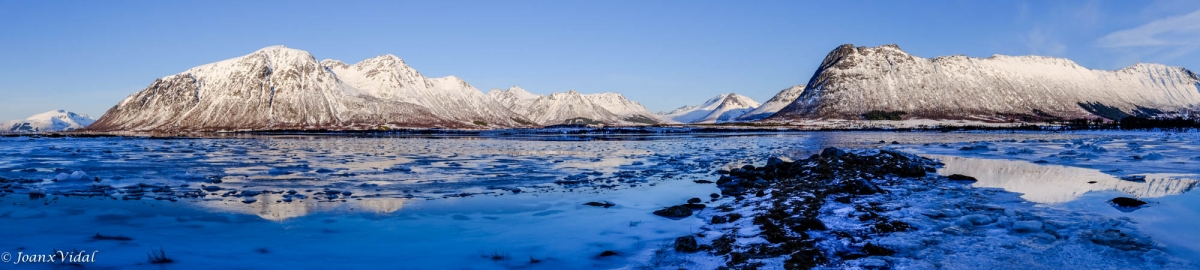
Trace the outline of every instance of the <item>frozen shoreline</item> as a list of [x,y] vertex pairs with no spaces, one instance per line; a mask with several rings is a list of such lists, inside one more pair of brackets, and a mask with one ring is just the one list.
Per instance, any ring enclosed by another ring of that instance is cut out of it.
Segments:
[[[920,168],[906,169],[902,165],[893,170],[877,168],[870,160],[894,160],[899,164],[933,164],[913,156],[906,158],[888,151],[868,150],[840,155],[835,151],[791,164],[758,168],[757,173],[731,172],[733,183],[746,187],[744,199],[718,207],[723,212],[704,212],[700,218],[712,220],[698,236],[701,249],[718,256],[718,263],[707,267],[822,268],[934,268],[967,269],[1005,268],[1094,269],[1098,268],[1175,269],[1194,267],[1196,263],[1167,253],[1164,247],[1136,229],[1131,220],[1045,206],[1018,198],[1020,194],[999,189],[969,187],[973,181],[953,181],[937,175],[921,176]],[[745,185],[747,177],[766,179],[770,184]],[[786,175],[771,176],[782,167],[791,168]],[[741,217],[728,223],[732,213]]]
[[[720,192],[713,184],[695,184],[691,180],[718,180],[712,171],[764,164],[765,157],[807,157],[827,146],[894,150],[940,158],[948,164],[938,170],[979,177],[976,183],[941,182],[946,189],[927,189],[887,177],[894,185],[876,184],[892,193],[852,196],[847,204],[827,197],[817,216],[828,230],[809,234],[814,239],[838,239],[833,230],[861,233],[868,224],[855,217],[871,213],[921,229],[847,242],[824,241],[834,257],[861,252],[866,242],[898,252],[892,256],[840,259],[838,267],[879,265],[924,267],[939,261],[949,268],[987,265],[993,257],[962,259],[969,254],[998,254],[1014,260],[1058,260],[1047,253],[1105,254],[1087,239],[1111,229],[1130,232],[1132,243],[1154,242],[1141,265],[1121,254],[1130,269],[1178,263],[1170,257],[1194,257],[1196,237],[1184,224],[1197,219],[1196,195],[1188,192],[1190,166],[1197,134],[1099,132],[1051,133],[818,132],[773,134],[660,135],[603,140],[570,140],[551,138],[384,138],[280,136],[168,140],[132,138],[0,138],[11,155],[0,158],[0,178],[40,181],[0,183],[0,190],[13,190],[1,199],[0,215],[17,222],[0,235],[18,241],[0,251],[103,247],[110,261],[129,268],[145,262],[145,253],[161,246],[180,263],[167,268],[186,268],[201,260],[234,267],[294,265],[277,261],[310,258],[332,265],[370,266],[397,265],[381,256],[370,262],[356,262],[352,253],[326,252],[356,245],[433,256],[428,259],[408,258],[410,264],[444,268],[640,268],[658,266],[713,268],[725,264],[726,257],[673,251],[675,237],[702,233],[701,246],[726,234],[729,224],[705,224],[735,205],[727,195],[711,202],[707,194]],[[695,196],[708,206],[693,216],[675,221],[650,214],[662,207],[681,204]],[[756,210],[746,208],[739,233],[739,246],[766,242],[750,214]],[[1104,202],[1116,196],[1139,196],[1152,204],[1132,212],[1120,212]],[[104,196],[77,198],[69,191],[90,189],[87,177],[101,177]],[[165,196],[164,187],[177,194],[216,185],[223,188],[199,198]],[[1045,233],[1014,232],[1016,221],[1041,221]],[[992,222],[968,227],[959,220],[970,215],[986,215]],[[48,191],[35,201],[18,185]],[[91,240],[98,233],[104,236],[129,236],[133,241]],[[220,257],[276,261],[240,265]],[[768,197],[750,194],[742,203],[755,201],[770,208]],[[1144,184],[1117,179],[1128,175],[1147,175]],[[610,201],[617,207],[607,208],[581,205],[593,201]],[[911,248],[931,240],[951,248]],[[211,247],[240,244],[235,250],[212,252]],[[140,200],[122,200],[135,186]],[[1130,155],[1158,154],[1157,158],[1137,160]],[[926,209],[958,209],[942,216]],[[503,260],[484,258],[492,253],[506,253]],[[781,267],[784,260],[748,259],[768,262]],[[55,224],[41,229],[19,224]],[[1054,192],[1031,194],[1021,188]],[[975,240],[998,245],[973,246]],[[598,256],[608,250],[620,255]],[[1083,174],[1090,179],[1064,177]],[[214,185],[209,175],[221,176]]]

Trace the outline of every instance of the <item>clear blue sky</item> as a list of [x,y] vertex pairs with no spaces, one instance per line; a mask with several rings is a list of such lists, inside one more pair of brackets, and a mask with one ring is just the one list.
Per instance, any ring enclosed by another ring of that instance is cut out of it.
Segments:
[[1068,57],[1089,68],[1113,69],[1139,62],[1154,62],[1200,69],[1200,1],[669,1],[322,1],[0,1],[0,120],[15,119],[59,108],[98,116],[130,94],[143,89],[156,78],[181,72],[191,67],[243,55],[266,46],[283,45],[309,51],[319,59],[336,59],[351,63],[382,54],[395,54],[429,77],[456,75],[482,90],[517,85],[539,94],[575,89],[584,93],[618,91],[657,112],[700,102],[720,93],[737,92],[762,102],[788,86],[806,83],[823,57],[835,46],[846,43],[870,46],[895,43],[908,52],[925,57],[957,54],[984,57],[994,54],[1024,55],[1032,54]]

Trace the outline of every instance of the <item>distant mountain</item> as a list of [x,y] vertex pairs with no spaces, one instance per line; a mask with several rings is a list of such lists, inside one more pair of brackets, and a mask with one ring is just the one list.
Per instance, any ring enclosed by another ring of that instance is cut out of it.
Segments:
[[737,121],[754,121],[763,119],[775,114],[777,112],[796,100],[801,94],[805,88],[805,85],[796,85],[781,91],[773,97],[763,104],[735,119]]
[[423,76],[394,56],[387,55],[348,65],[331,59],[318,63],[309,52],[278,46],[261,49],[248,55],[196,67],[181,73],[158,79],[147,88],[128,97],[106,112],[89,130],[106,131],[199,131],[309,129],[374,129],[382,127],[413,128],[481,128],[526,126],[520,116],[508,110],[462,80],[452,77],[430,79]]
[[661,117],[681,123],[716,123],[732,121],[761,105],[759,103],[748,97],[732,93],[727,93],[716,96],[697,106],[685,106],[669,112],[662,114]]
[[487,95],[505,106],[509,109],[541,125],[576,124],[638,125],[658,123],[662,121],[638,103],[629,100],[619,93],[581,94],[573,90],[567,92],[553,93],[549,95],[539,95],[533,94],[517,86],[506,89],[494,89],[489,91]]
[[415,104],[424,107],[437,116],[446,119],[466,123],[480,121],[499,126],[520,126],[521,117],[459,78],[452,76],[441,78],[426,78],[395,55],[388,54],[350,65],[334,60],[325,60],[321,62],[328,70],[333,72],[338,79],[352,87],[364,91],[366,95],[381,99]]
[[[1187,69],[1156,64],[1139,64],[1113,71],[1087,69],[1067,59],[1038,56],[1010,56],[996,55],[986,58],[947,56],[929,59],[910,55],[894,45],[867,48],[847,44],[838,47],[827,56],[799,96],[793,102],[766,120],[783,121],[802,119],[863,119],[866,113],[885,112],[905,118],[944,119],[967,119],[999,121],[1059,118],[1063,119],[1104,117],[1114,119],[1133,114],[1186,110],[1200,107],[1200,76]],[[786,97],[796,93],[793,88],[777,95]]]
[[56,110],[34,115],[22,120],[15,120],[0,122],[0,132],[30,133],[51,132],[68,131],[82,129],[92,124],[95,120],[90,117],[85,115],[63,110]]
[[657,115],[647,110],[644,106],[637,102],[629,100],[620,93],[608,92],[609,93],[588,94],[582,95],[589,101],[621,117],[622,121],[644,124],[657,124],[662,122]]

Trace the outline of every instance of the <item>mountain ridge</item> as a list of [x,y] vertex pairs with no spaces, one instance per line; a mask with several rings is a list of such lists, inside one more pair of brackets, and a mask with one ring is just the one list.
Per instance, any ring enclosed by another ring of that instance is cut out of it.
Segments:
[[1166,111],[1193,108],[1200,103],[1200,77],[1186,68],[1142,63],[1111,71],[1085,68],[1068,59],[1042,56],[1016,56],[994,55],[985,59],[959,55],[922,58],[903,52],[897,45],[891,44],[875,47],[856,47],[849,43],[835,48],[822,62],[800,95],[791,103],[766,119],[770,121],[784,121],[800,119],[861,119],[862,115],[872,111],[903,112],[908,118],[941,119],[977,119],[997,121],[1014,120],[1065,119],[1096,117],[1095,109],[1089,109],[1087,104],[1129,112],[1145,107]]

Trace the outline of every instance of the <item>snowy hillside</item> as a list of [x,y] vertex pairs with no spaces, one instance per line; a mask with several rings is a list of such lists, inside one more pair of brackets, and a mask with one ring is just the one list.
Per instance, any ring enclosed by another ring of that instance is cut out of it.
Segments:
[[426,78],[414,69],[405,64],[400,58],[390,54],[361,61],[351,66],[334,60],[321,61],[323,65],[335,74],[338,79],[352,87],[363,91],[366,95],[385,100],[410,103],[422,106],[441,118],[468,123],[478,121],[505,126],[519,125],[517,121],[520,117],[461,79],[452,76],[441,78]]
[[657,116],[657,115],[651,112],[639,103],[628,99],[619,93],[609,92],[608,93],[588,94],[582,95],[589,101],[619,116],[625,121],[630,122],[648,124],[656,124],[662,121]]
[[806,85],[796,85],[781,91],[773,97],[761,105],[735,119],[737,121],[751,121],[760,120],[769,117],[793,102],[800,96]]
[[0,132],[34,133],[43,132],[47,132],[70,131],[84,128],[92,124],[95,120],[88,116],[63,110],[56,110],[34,115],[22,120],[15,120],[0,122]]
[[752,99],[744,96],[733,93],[728,93],[719,95],[698,106],[685,106],[662,115],[663,118],[670,119],[677,122],[684,123],[715,123],[732,121],[746,113],[751,111],[760,106],[760,104]]
[[296,129],[372,129],[380,127],[436,127],[467,128],[519,126],[517,116],[485,96],[475,88],[454,77],[427,79],[391,55],[366,60],[353,66],[329,59],[319,64],[309,52],[278,46],[261,49],[248,55],[192,68],[182,73],[158,79],[147,88],[130,96],[112,108],[88,129],[102,131],[198,131]]
[[904,112],[904,118],[951,119],[973,119],[998,121],[1045,118],[1093,118],[1097,115],[1132,114],[1140,108],[1172,111],[1200,106],[1200,76],[1184,68],[1153,64],[1139,64],[1113,71],[1087,69],[1067,59],[1037,56],[1010,56],[996,55],[986,58],[975,58],[963,56],[948,56],[929,59],[910,55],[894,45],[866,48],[847,44],[837,48],[828,55],[798,98],[767,120],[826,119],[861,119],[863,114],[873,111]]
[[647,124],[655,124],[661,122],[655,115],[644,108],[641,104],[627,99],[619,93],[582,94],[573,90],[566,92],[543,95],[533,94],[517,86],[513,86],[505,90],[497,89],[490,90],[487,95],[509,109],[541,125],[576,124],[638,125]]
[[517,86],[513,86],[505,90],[497,89],[492,89],[486,95],[507,108],[514,111],[518,108],[526,108],[532,104],[536,100],[541,97],[541,95],[533,94]]

